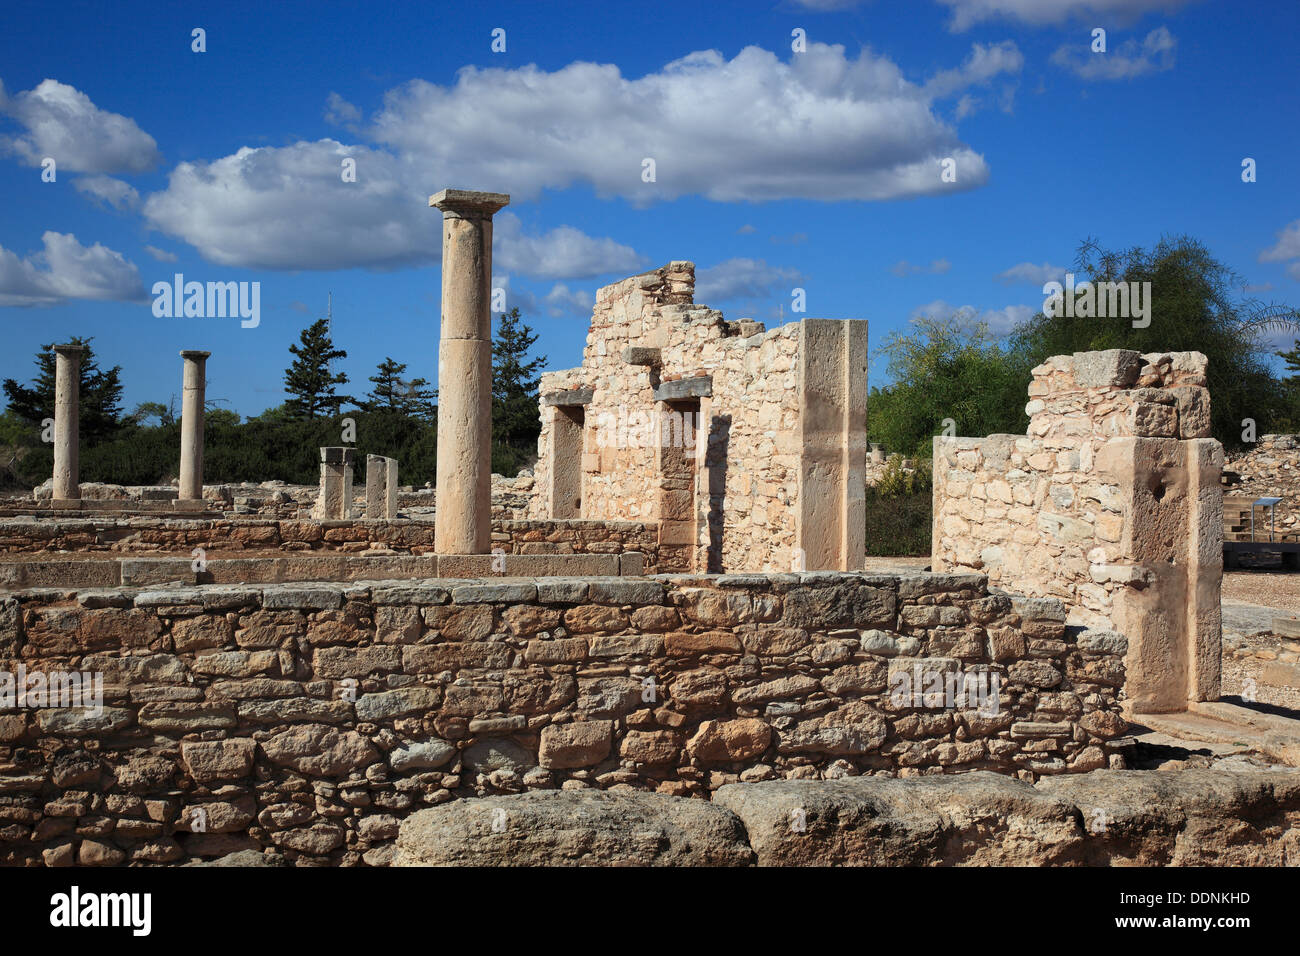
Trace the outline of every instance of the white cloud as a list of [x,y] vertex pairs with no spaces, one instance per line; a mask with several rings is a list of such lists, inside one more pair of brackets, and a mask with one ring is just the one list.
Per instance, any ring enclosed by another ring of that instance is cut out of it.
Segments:
[[34,306],[51,305],[70,299],[108,300],[132,302],[148,302],[138,269],[120,254],[97,243],[89,247],[81,245],[74,235],[47,231],[42,236],[44,250],[24,258],[0,246],[0,306]]
[[361,110],[337,93],[332,91],[328,94],[326,111],[324,115],[326,121],[333,125],[345,126],[351,129],[362,120]]
[[156,247],[151,245],[145,245],[144,250],[155,259],[161,262],[175,262],[179,259],[176,254]]
[[755,300],[767,298],[775,294],[785,297],[790,293],[787,284],[800,281],[803,275],[795,268],[771,266],[765,261],[749,258],[733,258],[696,272],[695,301],[704,304],[737,300]]
[[1157,11],[1172,13],[1192,0],[937,0],[951,9],[951,16],[948,26],[954,32],[963,31],[980,22],[1000,18],[1013,20],[1032,26],[1060,25],[1068,20],[1099,19],[1130,23],[1148,13]]
[[161,158],[156,142],[130,118],[98,108],[87,95],[70,86],[47,78],[32,90],[18,93],[6,100],[0,97],[0,110],[26,128],[26,133],[13,137],[0,136],[0,151],[12,153],[30,166],[39,166],[46,157],[54,158],[59,170],[94,173],[146,172],[158,164]]
[[530,236],[524,234],[520,219],[510,211],[496,214],[493,226],[493,260],[506,269],[541,278],[588,278],[608,273],[635,274],[645,265],[646,260],[632,249],[609,238],[593,238],[570,226],[560,226],[542,235]]
[[1014,42],[1007,40],[998,44],[987,46],[977,43],[972,45],[972,50],[960,67],[939,72],[929,79],[924,86],[925,92],[932,97],[941,98],[974,85],[984,84],[1003,73],[1019,73],[1023,66],[1023,56]]
[[125,181],[104,175],[80,176],[74,182],[75,188],[104,205],[119,211],[130,211],[138,208],[141,200],[137,190]]
[[1088,42],[1062,46],[1051,55],[1051,62],[1069,70],[1084,80],[1121,80],[1172,69],[1175,59],[1176,40],[1165,26],[1152,30],[1140,43],[1133,37],[1104,53],[1093,53]]
[[[194,245],[208,260],[223,265],[284,270],[355,268],[384,269],[439,262],[441,254],[441,212],[428,207],[427,169],[417,160],[407,161],[384,151],[328,139],[282,147],[242,148],[236,153],[211,162],[182,163],[171,172],[167,189],[147,197],[143,212],[150,226]],[[605,272],[636,271],[643,262],[634,250],[611,239],[590,237],[573,227],[560,226],[541,236],[526,235],[514,213],[504,212],[495,216],[494,253],[502,268],[544,278],[585,278]],[[342,160],[355,159],[356,182],[342,182]]]
[[1046,262],[1036,265],[1030,262],[1022,262],[996,275],[995,279],[1004,284],[1026,284],[1040,286],[1051,281],[1060,281],[1067,271],[1065,267],[1056,266]]
[[902,277],[921,273],[934,274],[946,274],[951,268],[951,262],[945,258],[934,260],[927,266],[912,263],[907,260],[901,260],[891,267],[890,271],[896,276]]
[[[1284,262],[1290,260],[1300,259],[1300,218],[1289,224],[1277,233],[1277,241],[1274,245],[1260,253],[1259,262]],[[1287,272],[1292,278],[1300,280],[1300,262],[1292,262],[1287,268]]]
[[594,295],[589,290],[569,289],[564,283],[556,283],[545,297],[548,313],[553,317],[575,316],[582,317],[590,317],[594,304]]
[[936,300],[913,309],[911,318],[928,317],[944,322],[950,322],[961,325],[969,325],[981,322],[987,325],[991,333],[1000,336],[1007,334],[1018,324],[1035,315],[1040,309],[1023,305],[1011,305],[998,309],[980,310],[971,305],[953,306],[943,300]]
[[750,224],[744,224],[736,230],[736,234],[741,235],[746,235],[755,233],[758,231],[756,227]]
[[[931,111],[931,93],[905,79],[894,62],[865,50],[855,59],[846,58],[843,47],[814,43],[788,61],[750,45],[729,60],[717,51],[694,52],[642,78],[625,78],[616,65],[576,62],[550,73],[531,64],[517,69],[464,67],[448,88],[417,79],[389,92],[369,131],[372,138],[438,172],[438,180],[467,188],[508,189],[519,198],[532,198],[544,190],[586,184],[603,197],[620,196],[638,204],[696,194],[718,201],[801,199],[889,199],[943,193],[982,186],[990,175],[983,157],[960,142],[954,130]],[[959,175],[956,184],[941,182],[940,160],[955,158]],[[657,182],[642,182],[642,160],[655,159]],[[542,136],[521,135],[521,130],[545,130]]]

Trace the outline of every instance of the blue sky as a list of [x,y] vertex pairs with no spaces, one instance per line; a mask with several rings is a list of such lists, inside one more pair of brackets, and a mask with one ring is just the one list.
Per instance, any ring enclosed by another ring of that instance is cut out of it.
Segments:
[[[436,380],[440,221],[426,197],[447,185],[511,193],[514,201],[497,218],[496,281],[537,332],[552,369],[578,365],[595,288],[676,258],[697,263],[697,301],[772,325],[790,318],[791,289],[805,289],[808,316],[870,319],[872,349],[919,312],[946,315],[962,308],[999,328],[1042,307],[1042,283],[1070,265],[1080,240],[1093,236],[1109,249],[1152,244],[1163,234],[1191,233],[1240,273],[1258,298],[1294,304],[1300,299],[1298,3],[1191,0],[784,0],[778,3],[649,4],[183,3],[7,5],[0,30],[0,378],[30,379],[39,345],[92,334],[101,365],[122,365],[126,407],[179,394],[182,348],[210,349],[208,396],[247,416],[280,402],[289,346],[334,295],[335,337],[356,395],[385,355],[409,363],[408,374]],[[155,317],[150,289],[180,271],[188,281],[260,282],[261,324],[243,329],[238,318]],[[1090,51],[1094,27],[1106,30],[1106,53]],[[1257,182],[1242,183],[1243,158],[1257,161]],[[942,182],[942,159],[953,158],[957,182]],[[193,52],[192,29],[205,30],[206,52]],[[643,158],[655,159],[655,182],[642,181]],[[345,158],[356,160],[356,182],[342,181]],[[492,51],[495,29],[505,30],[505,52]],[[55,181],[42,181],[44,159],[54,159]]]

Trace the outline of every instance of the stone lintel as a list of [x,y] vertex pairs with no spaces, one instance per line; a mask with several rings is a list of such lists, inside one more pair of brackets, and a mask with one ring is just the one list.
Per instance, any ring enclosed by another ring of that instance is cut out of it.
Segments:
[[627,346],[622,353],[622,360],[627,364],[635,366],[658,367],[662,365],[661,349],[637,346]]
[[712,376],[699,376],[692,378],[664,382],[654,389],[653,395],[654,401],[674,401],[702,397],[710,397],[712,393]]
[[540,402],[541,406],[563,406],[586,405],[591,404],[593,397],[593,388],[583,388],[574,390],[565,390],[548,393],[541,396]]
[[429,206],[456,213],[490,217],[511,202],[508,194],[467,190],[450,188],[443,190],[429,197]]
[[320,447],[320,460],[322,464],[337,465],[352,465],[354,461],[355,449],[350,447]]

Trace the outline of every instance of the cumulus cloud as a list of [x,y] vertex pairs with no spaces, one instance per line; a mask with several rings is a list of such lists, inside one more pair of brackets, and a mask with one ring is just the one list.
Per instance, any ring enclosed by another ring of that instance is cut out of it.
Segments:
[[74,182],[75,189],[90,197],[99,203],[119,211],[130,211],[139,207],[140,197],[136,189],[124,181],[113,177],[102,175],[78,177]]
[[[1277,243],[1260,253],[1259,262],[1286,262],[1290,260],[1300,260],[1300,218],[1289,224],[1277,233]],[[1291,278],[1300,281],[1300,261],[1290,261],[1286,271]]]
[[695,301],[707,304],[736,300],[758,300],[778,294],[784,297],[789,294],[788,284],[800,281],[803,275],[796,269],[788,267],[770,266],[765,260],[739,257],[727,260],[697,272]]
[[178,260],[178,256],[171,252],[156,247],[151,245],[145,245],[144,250],[157,261],[170,263]]
[[998,44],[987,46],[977,43],[972,46],[972,50],[960,67],[939,72],[924,84],[925,92],[932,97],[941,98],[972,86],[986,83],[1003,73],[1018,73],[1023,67],[1023,56],[1014,42],[1007,40]]
[[11,153],[28,165],[39,166],[46,157],[54,158],[59,170],[92,173],[140,173],[154,168],[161,159],[156,142],[130,118],[98,108],[88,96],[75,88],[47,78],[32,90],[20,92],[7,99],[0,95],[0,110],[27,130],[16,136],[0,136],[0,151]]
[[1046,262],[1038,265],[1028,262],[1022,262],[996,275],[995,279],[1004,284],[1026,284],[1039,286],[1052,281],[1061,281],[1067,271],[1065,267],[1056,266]]
[[[181,163],[170,175],[167,189],[148,196],[143,211],[150,226],[195,246],[208,260],[222,265],[287,270],[325,270],[341,268],[389,269],[440,261],[441,213],[428,207],[427,168],[387,152],[328,139],[282,147],[245,148],[215,161]],[[539,237],[525,234],[516,215],[504,211],[495,218],[494,255],[505,269],[545,278],[583,278],[611,271],[636,270],[642,262],[634,250],[611,239],[595,239],[570,226],[560,226]],[[344,159],[355,159],[356,182],[342,181]]]
[[1010,305],[1000,309],[988,309],[982,310],[970,305],[954,306],[943,300],[936,300],[913,309],[911,318],[925,317],[963,325],[985,323],[993,334],[1001,336],[1007,334],[1018,324],[1033,316],[1040,310],[1029,306],[1021,305]]
[[506,269],[534,277],[551,278],[588,278],[612,272],[631,274],[640,270],[647,261],[633,249],[610,238],[593,238],[570,226],[561,226],[540,235],[530,236],[524,234],[521,222],[517,216],[507,211],[496,214],[493,226],[493,259]]
[[594,294],[587,290],[571,289],[563,283],[556,283],[545,297],[548,314],[557,318],[567,316],[590,317],[594,304]]
[[361,121],[362,115],[361,110],[335,92],[330,92],[327,98],[327,105],[325,115],[325,120],[333,125],[339,125],[351,128]]
[[1174,67],[1176,40],[1165,26],[1153,30],[1141,41],[1131,38],[1104,53],[1093,53],[1088,42],[1062,46],[1051,55],[1051,62],[1069,70],[1084,80],[1124,80],[1150,73],[1168,70]]
[[912,263],[907,260],[901,260],[889,269],[893,274],[900,277],[922,273],[931,274],[946,274],[951,268],[951,262],[945,258],[934,260],[927,266]]
[[1130,23],[1150,12],[1172,13],[1193,0],[937,0],[950,9],[949,30],[961,32],[980,22],[1002,18],[1034,26],[1058,25],[1067,21],[1089,18]]
[[[814,43],[786,63],[770,52],[751,45],[729,60],[717,51],[694,52],[636,80],[623,76],[616,65],[575,62],[551,73],[531,64],[517,69],[464,67],[451,87],[416,79],[388,93],[368,132],[372,138],[439,171],[439,180],[487,190],[508,182],[513,195],[530,199],[544,190],[587,184],[603,197],[620,196],[638,204],[696,194],[718,201],[893,199],[975,188],[988,181],[988,166],[931,110],[932,94],[905,79],[894,62],[865,50],[855,59],[846,58],[843,47]],[[957,183],[941,182],[941,160],[956,160]],[[643,159],[654,159],[656,182],[642,182]],[[525,129],[544,129],[544,136],[522,136]]]
[[148,302],[138,269],[120,254],[98,243],[86,248],[74,236],[47,230],[42,237],[44,250],[24,258],[0,246],[0,306],[38,306],[51,305],[70,299],[106,300],[132,302]]

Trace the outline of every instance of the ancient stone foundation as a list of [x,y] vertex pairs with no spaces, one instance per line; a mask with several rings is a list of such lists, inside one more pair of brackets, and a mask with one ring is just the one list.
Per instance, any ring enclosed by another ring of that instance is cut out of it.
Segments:
[[1218,700],[1221,632],[1219,598],[1222,569],[1222,447],[1211,437],[1205,356],[1195,353],[1148,354],[1116,350],[1054,357],[1035,369],[1030,392],[1028,435],[935,439],[933,566],[934,570],[980,570],[993,584],[1031,595],[1059,598],[1070,610],[1070,622],[1117,630],[1129,638],[1126,691],[1130,708],[1136,712],[1183,711],[1188,701]]
[[694,571],[749,571],[857,570],[864,557],[867,323],[861,320],[807,319],[769,331],[753,320],[726,321],[720,312],[693,302],[694,264],[680,261],[598,290],[581,367],[542,375],[542,429],[531,517],[656,520],[664,565]]
[[990,593],[981,575],[821,574],[521,579],[17,592],[0,599],[0,653],[6,671],[102,675],[103,709],[97,713],[52,700],[28,700],[28,710],[0,715],[0,740],[10,768],[0,772],[1,845],[7,862],[104,863],[173,861],[269,847],[304,861],[387,863],[401,818],[417,809],[461,796],[563,787],[628,788],[700,796],[732,782],[829,777],[866,771],[898,776],[990,768],[1026,777],[1094,769],[1118,761],[1125,724],[1119,715],[1125,641],[1113,632],[1067,628],[1060,602]]

